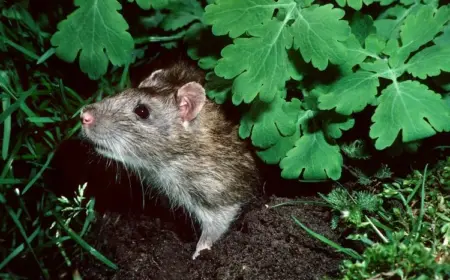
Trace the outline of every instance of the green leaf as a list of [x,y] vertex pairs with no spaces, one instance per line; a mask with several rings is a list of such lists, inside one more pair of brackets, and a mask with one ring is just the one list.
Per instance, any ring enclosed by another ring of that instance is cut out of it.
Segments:
[[206,80],[207,82],[205,87],[207,94],[208,97],[213,100],[218,104],[222,104],[228,99],[231,94],[231,92],[232,80],[227,80],[219,77],[214,74],[214,72],[209,72],[206,76]]
[[405,81],[399,83],[395,82],[382,91],[381,95],[378,99],[379,104],[372,118],[373,124],[370,130],[370,137],[375,140],[375,146],[379,151],[392,145],[397,137],[400,131],[402,132],[402,142],[409,142],[429,137],[434,135],[438,132],[446,131],[450,131],[450,111],[440,95],[435,93],[422,84],[416,81]]
[[367,5],[371,4],[376,0],[340,0],[336,0],[339,6],[344,7],[347,5],[352,8],[356,10],[360,10],[362,8],[363,4],[363,2]]
[[334,180],[340,179],[343,160],[342,156],[340,153],[339,146],[335,145],[330,145],[326,140],[322,131],[318,130],[314,132],[303,134],[296,142],[294,148],[287,152],[286,157],[281,160],[280,165],[282,171],[281,176],[286,179],[296,179],[301,175],[306,180],[310,180],[323,179],[328,177]]
[[294,147],[295,143],[300,137],[300,117],[297,124],[295,133],[289,136],[281,136],[277,143],[265,150],[257,151],[257,155],[267,164],[279,164],[280,160],[284,158],[289,150],[290,150]]
[[347,56],[347,52],[344,43],[349,38],[351,31],[348,22],[342,19],[345,13],[342,9],[333,8],[333,4],[329,4],[321,6],[315,5],[299,11],[294,23],[291,26],[291,31],[294,36],[294,48],[300,51],[304,60],[309,63],[311,61],[313,66],[320,70],[324,70],[328,65],[328,61],[334,64],[339,64],[344,63]]
[[447,24],[444,28],[444,30],[442,34],[434,39],[434,43],[438,45],[450,45],[450,24]]
[[356,12],[353,16],[350,24],[352,32],[361,44],[364,42],[368,35],[375,33],[376,33],[376,27],[374,26],[374,22],[371,16],[369,15],[364,14],[360,12]]
[[[2,123],[3,123],[3,127],[2,154],[2,158],[5,162],[7,160],[9,152],[10,141],[11,133],[11,115],[8,115]],[[11,98],[9,97],[5,97],[3,98],[2,99],[2,110],[4,111],[11,106],[10,101],[11,103]]]
[[161,27],[165,30],[176,30],[187,25],[196,20],[201,20],[203,15],[203,9],[200,3],[196,0],[185,0],[182,2],[176,3],[167,7],[171,11],[164,19],[161,24]]
[[276,8],[287,8],[292,9],[296,5],[290,0],[281,0],[277,2],[273,0],[260,0],[256,1],[250,0],[217,0],[215,4],[211,4],[205,7],[204,20],[205,24],[212,25],[212,33],[217,36],[229,34],[232,39],[240,36],[251,29],[271,19]]
[[243,101],[249,104],[258,95],[261,100],[265,102],[271,102],[275,96],[276,93],[285,87],[285,83],[290,77],[291,72],[289,67],[287,67],[288,59],[287,49],[291,47],[292,43],[292,36],[287,29],[283,28],[285,24],[276,20],[272,20],[263,25],[253,28],[247,32],[254,38],[238,38],[234,40],[234,44],[228,45],[221,51],[222,57],[218,62],[215,68],[215,72],[218,76],[226,79],[230,79],[237,76],[233,83],[233,95],[232,100],[235,105],[239,104]]
[[335,108],[336,112],[345,115],[350,115],[355,112],[360,112],[369,104],[374,104],[376,99],[377,91],[379,84],[377,75],[367,71],[362,70],[344,77],[338,80],[331,88],[329,94],[321,95],[319,98],[319,109],[326,110]]
[[45,62],[47,60],[55,53],[55,49],[53,48],[48,49],[37,61],[36,64],[40,64]]
[[325,120],[324,121],[323,127],[323,131],[329,136],[335,139],[342,137],[343,133],[343,131],[347,131],[354,127],[355,121],[353,118],[348,118],[350,117],[334,114],[329,114],[327,119]]
[[407,67],[406,71],[416,77],[423,79],[430,77],[439,75],[443,71],[450,72],[450,49],[449,45],[434,45],[423,50],[414,55],[408,62],[406,66]]
[[401,36],[402,46],[393,53],[392,52],[388,52],[391,56],[389,60],[390,65],[397,66],[404,62],[412,52],[416,51],[423,45],[433,40],[437,33],[441,32],[443,27],[450,19],[450,6],[443,6],[436,11],[432,6],[423,6],[418,10],[416,14],[411,14],[405,19],[404,24],[401,29]]
[[57,25],[58,31],[52,36],[51,41],[52,45],[56,48],[56,55],[63,60],[67,62],[73,62],[80,52],[79,62],[81,70],[85,73],[92,79],[97,79],[107,72],[108,60],[115,66],[123,65],[129,62],[134,45],[132,36],[127,32],[128,24],[118,11],[121,7],[120,3],[116,0],[101,0],[97,1],[75,0],[75,5],[80,7]]
[[[162,9],[166,7],[172,2],[177,1],[175,0],[135,0],[138,5],[141,9],[145,10],[149,10],[151,8],[158,9]],[[128,2],[133,2],[134,0],[128,0]]]
[[348,56],[346,62],[340,65],[339,66],[339,70],[340,69],[343,75],[348,75],[353,73],[353,67],[361,63],[366,59],[368,54],[367,53],[361,46],[361,45],[355,35],[351,34],[351,35],[344,43],[345,46],[347,50]]
[[279,135],[288,136],[294,134],[296,130],[296,124],[298,113],[300,109],[300,101],[297,99],[293,99],[288,103],[283,97],[278,96],[270,103],[266,103],[256,99],[252,104],[250,110],[244,114],[241,120],[239,130],[239,134],[241,138],[247,138],[251,135],[251,139],[254,146],[262,148],[267,148],[273,145],[279,141],[281,136]]
[[374,24],[377,30],[377,33],[385,39],[398,38],[399,36],[400,28],[402,27],[403,21],[408,15],[416,13],[418,9],[419,9],[424,5],[417,4],[410,6],[408,9],[401,5],[397,5],[386,10],[379,18],[374,21]]

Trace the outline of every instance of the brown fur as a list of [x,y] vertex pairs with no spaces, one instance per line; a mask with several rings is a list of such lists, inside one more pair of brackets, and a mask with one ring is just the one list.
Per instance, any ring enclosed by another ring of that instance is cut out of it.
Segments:
[[[88,112],[94,116],[95,122],[92,126],[83,128],[83,135],[96,145],[99,153],[122,162],[126,167],[135,172],[145,182],[166,194],[175,206],[182,206],[202,224],[203,233],[196,250],[207,248],[221,236],[235,217],[240,207],[251,199],[256,186],[260,183],[260,179],[254,156],[245,143],[238,137],[238,126],[227,119],[221,107],[208,99],[200,112],[187,128],[183,126],[178,110],[176,92],[184,85],[190,82],[204,83],[203,76],[196,69],[181,62],[150,76],[137,88],[130,89],[84,108],[82,112]],[[146,120],[139,119],[132,110],[139,104],[144,104],[150,108],[150,117]]]

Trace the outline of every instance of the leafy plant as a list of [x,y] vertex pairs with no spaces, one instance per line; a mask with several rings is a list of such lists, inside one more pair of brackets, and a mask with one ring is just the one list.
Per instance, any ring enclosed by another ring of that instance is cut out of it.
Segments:
[[307,232],[313,236],[333,247],[338,251],[347,254],[351,259],[344,260],[341,267],[341,279],[408,279],[445,279],[450,273],[450,248],[448,244],[450,236],[450,194],[443,187],[442,183],[449,179],[447,175],[442,176],[449,167],[450,156],[445,161],[441,161],[429,173],[426,166],[423,174],[416,171],[405,179],[398,182],[384,184],[384,188],[382,192],[372,194],[365,191],[357,191],[350,194],[345,188],[336,188],[326,196],[321,195],[323,199],[332,210],[334,214],[331,224],[333,228],[337,227],[338,220],[342,220],[341,226],[352,229],[353,233],[346,238],[361,242],[365,247],[362,254],[333,242],[309,229],[293,216],[294,221]]
[[372,213],[378,210],[382,202],[380,198],[366,191],[357,191],[351,194],[344,188],[341,187],[331,190],[331,193],[326,196],[320,194],[321,197],[332,207],[335,212],[332,219],[332,228],[337,229],[339,219],[341,218],[348,223],[354,224],[356,227],[361,225],[364,216],[364,212]]
[[[128,0],[146,11],[154,11],[153,15],[142,17],[141,22],[148,28],[160,27],[165,33],[161,36],[132,37],[127,30],[127,23],[120,13],[121,6],[118,1],[96,2],[78,0],[74,3],[79,7],[58,25],[59,31],[53,34],[51,42],[56,48],[56,56],[72,62],[80,51],[80,69],[96,80],[107,72],[108,61],[117,66],[130,65],[130,54],[134,45],[157,41],[170,49],[182,41],[188,44],[188,53],[207,72],[207,95],[220,104],[230,99],[235,106],[250,104],[241,119],[239,134],[242,138],[250,138],[254,146],[260,150],[258,154],[267,164],[279,164],[284,178],[293,179],[301,177],[306,180],[340,179],[344,162],[342,151],[349,157],[349,147],[339,141],[343,133],[354,128],[356,114],[370,107],[375,107],[369,135],[378,151],[390,148],[397,140],[406,145],[450,130],[450,109],[442,97],[447,90],[444,83],[440,82],[441,88],[432,85],[438,79],[446,79],[441,72],[450,71],[448,42],[450,7],[431,0],[418,1],[339,1],[322,5],[322,1],[266,0],[257,2],[248,0],[187,1],[171,0]],[[334,69],[338,70],[329,83],[317,76],[329,76]],[[382,11],[367,9],[362,13],[363,6],[371,7],[382,6]],[[203,44],[206,39],[211,45]]]

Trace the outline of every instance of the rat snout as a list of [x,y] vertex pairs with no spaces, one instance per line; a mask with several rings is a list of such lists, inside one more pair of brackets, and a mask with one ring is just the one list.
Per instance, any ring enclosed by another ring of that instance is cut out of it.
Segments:
[[88,125],[92,125],[94,122],[94,116],[91,109],[88,107],[86,107],[81,110],[80,117],[81,121],[84,126]]
[[89,125],[89,124],[93,123],[94,119],[94,117],[88,112],[84,112],[81,116],[82,123],[85,125]]

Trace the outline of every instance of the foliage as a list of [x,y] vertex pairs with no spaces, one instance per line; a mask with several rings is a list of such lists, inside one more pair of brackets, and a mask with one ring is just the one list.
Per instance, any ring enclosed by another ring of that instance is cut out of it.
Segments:
[[443,279],[450,274],[450,249],[449,245],[450,235],[450,194],[448,189],[450,161],[450,156],[444,161],[439,162],[430,172],[426,167],[423,173],[415,171],[404,180],[384,184],[384,189],[377,193],[370,193],[366,191],[354,191],[351,195],[345,188],[336,188],[327,195],[322,197],[335,214],[332,220],[332,227],[336,229],[338,220],[342,221],[341,227],[352,229],[352,233],[346,238],[360,242],[366,247],[361,255],[349,248],[344,248],[307,228],[301,222],[294,218],[295,222],[312,235],[335,248],[339,251],[347,254],[351,259],[344,260],[341,267],[341,279]]
[[340,188],[333,189],[331,193],[326,196],[321,194],[322,199],[324,199],[333,209],[335,213],[332,219],[332,228],[336,229],[338,225],[338,221],[340,217],[346,222],[352,224],[357,227],[362,223],[362,218],[365,212],[372,213],[379,209],[379,205],[381,204],[381,199],[378,197],[366,191],[358,191],[351,194],[344,188],[340,187]]
[[[414,149],[426,138],[449,129],[450,123],[448,66],[450,35],[449,15],[450,7],[433,0],[366,0],[362,1],[262,0],[116,0],[32,1],[1,1],[0,41],[1,67],[0,71],[2,140],[0,186],[2,244],[0,270],[11,272],[13,262],[21,260],[34,260],[43,278],[49,278],[48,260],[45,253],[48,248],[57,248],[65,264],[70,267],[70,256],[66,255],[67,243],[73,243],[99,258],[105,265],[114,266],[82,239],[92,218],[92,212],[80,210],[94,206],[76,199],[74,207],[82,212],[72,212],[73,218],[60,210],[68,205],[66,200],[57,200],[46,186],[42,175],[47,171],[58,147],[64,141],[76,136],[80,127],[77,120],[80,107],[130,86],[130,70],[147,62],[159,54],[154,49],[187,46],[187,53],[206,73],[207,96],[219,104],[230,102],[242,110],[239,132],[240,137],[250,139],[262,160],[269,164],[277,164],[282,168],[281,176],[288,179],[320,180],[340,178],[345,159],[369,159],[371,145],[380,150],[391,148]],[[354,128],[363,121],[362,112],[371,114],[372,124],[368,135],[363,135]],[[352,222],[359,223],[353,217],[369,215],[370,211],[353,203]],[[389,171],[368,177],[362,181],[370,182],[389,176]]]
[[51,41],[52,45],[56,46],[56,55],[67,62],[73,62],[79,53],[80,68],[83,72],[88,73],[91,78],[96,79],[107,72],[108,59],[114,65],[123,65],[130,62],[131,58],[131,52],[134,47],[133,37],[126,31],[128,24],[117,10],[121,8],[119,1],[91,1],[79,0],[74,2],[79,8],[58,24],[59,31],[53,35]]
[[[212,26],[212,31],[215,36],[228,35],[234,42],[224,47],[213,71],[216,75],[225,79],[233,79],[231,90],[231,99],[234,104],[251,103],[251,109],[259,112],[260,117],[268,114],[266,103],[283,105],[277,100],[278,92],[285,98],[286,81],[300,81],[297,93],[303,92],[304,97],[296,115],[292,114],[290,122],[299,120],[299,131],[288,134],[280,128],[276,139],[271,127],[269,140],[255,127],[250,134],[247,128],[249,124],[248,117],[242,117],[240,135],[244,138],[250,137],[254,145],[263,150],[259,154],[266,163],[280,163],[283,178],[323,179],[327,177],[334,179],[340,178],[343,159],[338,146],[342,132],[354,127],[354,115],[370,106],[376,106],[369,135],[375,142],[375,146],[379,151],[392,146],[401,133],[401,142],[407,143],[429,137],[439,132],[450,131],[450,111],[440,95],[430,88],[430,78],[449,70],[448,65],[449,51],[446,47],[450,10],[448,5],[439,6],[435,0],[425,4],[418,1],[381,1],[383,6],[392,5],[382,14],[371,14],[353,13],[353,17],[346,19],[344,10],[329,4],[316,4],[311,1],[244,1],[222,0],[205,7],[204,21]],[[306,67],[311,66],[324,74],[335,65],[340,71],[336,79],[329,84],[317,82],[301,82],[307,79],[314,80],[313,71]],[[348,5],[353,9],[361,10],[362,1],[349,1]],[[278,126],[282,119],[273,120],[273,126]],[[341,7],[346,7],[346,1],[337,1]],[[367,6],[378,1],[363,1]],[[261,122],[265,117],[254,118]],[[390,18],[396,16],[400,17],[396,21]]]
[[[378,151],[393,147],[395,142],[409,144],[450,130],[450,110],[441,95],[449,91],[441,81],[441,88],[433,86],[434,81],[443,77],[443,72],[450,72],[450,54],[448,49],[450,5],[440,5],[438,1],[338,1],[324,4],[320,1],[266,0],[257,2],[248,0],[187,1],[171,0],[128,0],[144,10],[155,10],[154,15],[142,17],[141,22],[148,28],[159,27],[165,32],[163,36],[133,36],[135,45],[151,42],[161,42],[166,48],[172,48],[182,41],[188,44],[188,53],[207,73],[208,96],[220,104],[230,99],[235,106],[251,104],[242,117],[239,133],[242,138],[250,138],[254,146],[260,150],[258,154],[267,164],[280,164],[282,177],[292,179],[302,177],[307,180],[340,179],[344,162],[345,144],[340,142],[343,133],[354,128],[356,114],[371,107],[375,108],[369,135]],[[118,1],[96,2],[77,0],[74,4],[79,7],[58,25],[58,31],[52,35],[51,42],[56,48],[56,55],[65,61],[74,61],[79,51],[80,69],[95,80],[106,73],[108,61],[113,65],[129,65],[133,46],[127,23],[120,13],[121,5]],[[338,73],[327,83],[318,77],[332,74],[335,68]],[[217,45],[213,47],[202,44],[205,40]],[[361,8],[382,7],[381,11]],[[293,91],[288,84],[295,84]]]
[[[122,72],[115,69],[110,70],[110,82],[103,78],[99,82],[101,88],[85,98],[65,83],[64,77],[69,73],[55,66],[54,59],[55,49],[49,47],[53,13],[37,16],[27,9],[28,2],[12,3],[8,2],[1,5],[2,17],[0,24],[2,65],[0,73],[0,81],[2,108],[0,119],[2,126],[2,153],[0,171],[0,244],[0,279],[17,279],[30,273],[35,276],[37,272],[43,280],[53,278],[54,270],[65,266],[71,268],[74,256],[85,252],[93,255],[112,268],[117,267],[83,240],[94,218],[94,203],[92,199],[84,200],[84,191],[86,186],[80,187],[73,200],[55,196],[45,184],[43,174],[49,170],[50,164],[61,142],[76,135],[79,125],[77,120],[80,108],[105,94],[112,92],[110,83],[116,83],[123,87],[128,81],[122,78]],[[24,264],[29,269],[23,270]]]

